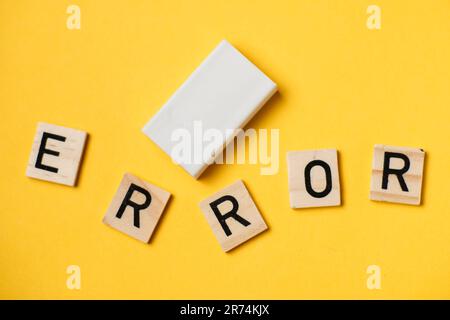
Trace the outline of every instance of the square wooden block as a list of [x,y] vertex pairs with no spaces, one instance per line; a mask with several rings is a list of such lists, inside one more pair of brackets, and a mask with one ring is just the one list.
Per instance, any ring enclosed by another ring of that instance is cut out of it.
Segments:
[[262,232],[268,228],[244,184],[240,179],[238,181],[216,193],[201,202],[200,206],[207,220],[222,248],[226,252],[232,249]]
[[299,151],[292,151],[287,153],[288,171],[288,180],[290,200],[290,206],[293,208],[319,207],[330,206],[338,206],[341,204],[340,195],[340,188],[338,162],[336,149],[323,149],[321,150]]
[[140,179],[131,174],[126,173],[123,178],[115,195],[103,219],[105,224],[145,243],[148,243],[170,197],[170,193],[150,183]]
[[375,145],[374,150],[370,196],[371,200],[417,205],[421,203],[421,193],[425,153],[421,148],[398,147],[382,145]]
[[39,122],[36,134],[33,142],[32,149],[27,168],[26,175],[33,178],[49,181],[70,186],[74,186],[76,181],[79,167],[87,136],[86,132],[65,127]]

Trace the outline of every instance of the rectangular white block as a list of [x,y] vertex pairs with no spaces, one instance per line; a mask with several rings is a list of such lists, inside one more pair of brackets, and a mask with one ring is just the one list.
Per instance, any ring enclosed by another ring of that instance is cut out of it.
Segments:
[[[235,130],[243,128],[245,125],[277,90],[277,85],[229,43],[223,40],[192,74],[159,111],[143,128],[143,132],[163,150],[185,169],[193,177],[198,178],[204,170],[236,135]],[[190,145],[189,154],[180,149],[183,142]],[[205,132],[210,132],[209,141],[200,140]]]

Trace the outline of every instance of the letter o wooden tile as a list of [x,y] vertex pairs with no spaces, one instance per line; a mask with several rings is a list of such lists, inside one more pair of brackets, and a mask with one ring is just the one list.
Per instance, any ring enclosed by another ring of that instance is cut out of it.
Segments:
[[290,204],[292,208],[322,207],[329,206],[338,206],[341,204],[339,174],[337,153],[337,149],[323,149],[321,150],[293,151],[287,153],[288,171],[288,180],[290,200]]

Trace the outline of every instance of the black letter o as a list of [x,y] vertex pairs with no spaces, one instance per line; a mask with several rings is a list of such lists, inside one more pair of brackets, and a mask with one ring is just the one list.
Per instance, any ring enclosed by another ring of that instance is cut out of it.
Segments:
[[[305,177],[305,183],[306,191],[313,197],[317,198],[321,198],[325,197],[331,192],[332,188],[331,168],[330,167],[327,163],[321,160],[313,160],[306,165],[304,173]],[[311,171],[314,166],[320,166],[324,169],[326,178],[326,186],[324,190],[320,192],[317,192],[312,188],[311,183]]]

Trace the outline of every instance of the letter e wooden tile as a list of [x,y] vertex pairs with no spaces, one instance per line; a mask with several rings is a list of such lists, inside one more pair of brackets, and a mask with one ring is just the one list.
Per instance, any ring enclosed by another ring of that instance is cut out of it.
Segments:
[[123,178],[115,195],[103,219],[104,223],[130,236],[143,242],[148,243],[170,197],[170,193],[150,183],[140,179],[131,174],[126,173]]
[[87,136],[86,132],[65,127],[40,122],[38,125],[32,148],[26,173],[27,176],[34,178],[71,186],[75,185],[79,167]]
[[209,197],[201,202],[200,206],[207,220],[222,248],[226,252],[232,249],[262,232],[268,228],[244,184],[240,179],[238,181]]

